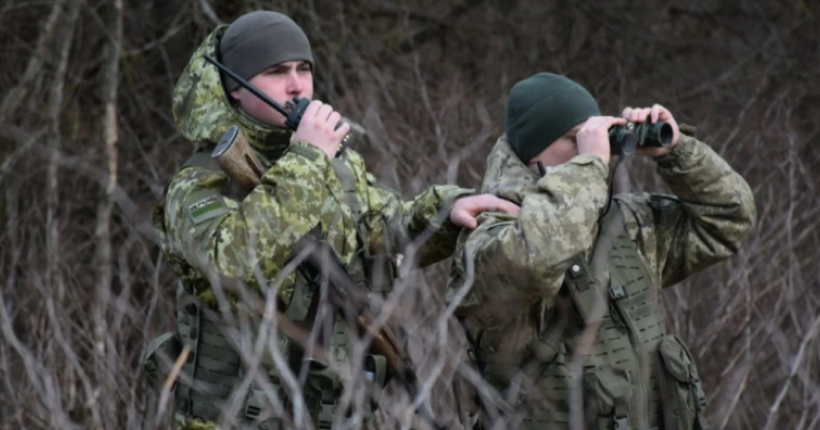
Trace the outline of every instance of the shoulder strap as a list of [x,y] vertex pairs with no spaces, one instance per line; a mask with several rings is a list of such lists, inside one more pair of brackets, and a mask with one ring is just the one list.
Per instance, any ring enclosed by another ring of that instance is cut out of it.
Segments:
[[582,254],[574,258],[565,276],[565,283],[573,300],[575,310],[581,322],[585,325],[601,321],[608,311],[608,296],[609,289],[606,287],[608,260],[616,239],[625,229],[624,221],[618,204],[612,206],[602,220],[597,241],[592,256],[589,266]]
[[616,240],[625,229],[625,225],[623,216],[619,206],[616,201],[616,204],[611,206],[609,211],[602,219],[599,233],[591,259],[589,270],[592,278],[602,284],[607,272],[609,257]]
[[[575,257],[565,275],[564,284],[572,299],[572,305],[581,321],[586,324],[600,320],[608,311],[608,290],[605,286],[609,256],[615,243],[616,239],[625,228],[623,218],[620,209],[617,204],[610,207],[609,211],[602,220],[596,245],[589,266],[581,254]],[[557,351],[564,331],[568,324],[566,306],[560,297],[556,297],[553,320],[528,347],[536,358],[542,362],[549,361]]]
[[[211,156],[211,153],[214,147],[213,145],[208,145],[198,150],[190,157],[186,161],[183,165],[180,170],[189,167],[198,167],[213,170],[220,170],[219,166]],[[263,169],[268,169],[271,165],[270,160],[263,154],[257,150],[252,148],[253,152],[262,165]],[[296,150],[297,146],[290,150]]]
[[349,207],[357,223],[362,214],[362,205],[358,195],[358,191],[356,185],[356,179],[354,174],[343,158],[333,158],[332,165],[334,170],[343,187],[345,202]]
[[210,152],[205,149],[201,149],[188,158],[180,170],[189,167],[198,167],[205,168],[211,170],[219,170],[219,167],[215,161],[210,155]]

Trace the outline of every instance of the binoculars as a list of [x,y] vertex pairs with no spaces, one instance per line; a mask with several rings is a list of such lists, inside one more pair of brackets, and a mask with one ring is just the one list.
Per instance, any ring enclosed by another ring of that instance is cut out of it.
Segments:
[[673,129],[671,125],[665,122],[647,123],[634,123],[628,120],[627,124],[612,127],[609,131],[609,137],[612,155],[628,155],[634,153],[637,148],[642,147],[666,147],[671,144],[673,137]]

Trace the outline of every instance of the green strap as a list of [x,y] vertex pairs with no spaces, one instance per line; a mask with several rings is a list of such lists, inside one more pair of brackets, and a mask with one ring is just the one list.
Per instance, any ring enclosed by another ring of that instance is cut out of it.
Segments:
[[629,430],[630,428],[629,423],[628,408],[623,398],[619,398],[616,402],[614,409],[614,430]]
[[696,430],[709,430],[709,425],[705,415],[705,410],[707,405],[707,401],[705,391],[703,390],[702,383],[696,366],[694,357],[688,347],[681,341],[680,344],[689,359],[689,382],[690,390],[694,403],[696,414],[695,426]]
[[[261,416],[263,409],[269,408],[269,402],[263,391],[255,382],[250,385],[249,390],[242,407],[242,419],[249,421],[254,422]],[[268,430],[274,430],[279,429],[280,420],[274,418],[270,418],[261,422],[255,422],[259,425],[258,428]],[[278,382],[278,378],[271,376],[271,382],[273,390],[279,396],[281,392]]]
[[378,400],[381,396],[381,394],[386,382],[387,368],[387,361],[385,356],[381,355],[375,355],[367,354],[364,360],[364,374],[368,382],[368,397],[372,400],[365,403],[364,419],[365,423],[371,423],[374,419],[374,412],[378,407]]
[[[695,404],[696,414],[696,430],[708,430],[709,426],[705,416],[706,400],[706,396],[704,390],[703,390],[701,381],[697,375],[697,371],[693,369],[689,372],[692,376],[692,380],[690,381],[690,385]],[[695,367],[693,363],[691,367]]]
[[602,220],[600,230],[590,264],[590,273],[593,278],[602,284],[605,280],[609,266],[609,260],[611,252],[618,236],[624,231],[625,227],[623,216],[619,206],[616,202],[615,204],[611,205],[609,211]]
[[[180,170],[189,167],[198,167],[210,170],[222,170],[216,162],[211,156],[213,145],[206,145],[186,160]],[[270,168],[272,164],[271,161],[260,152],[255,149],[252,149],[254,153],[264,169]],[[305,148],[299,147],[293,147],[298,148],[295,152],[301,151],[306,153],[310,153]]]
[[182,169],[189,167],[198,167],[205,168],[211,170],[218,170],[220,169],[218,165],[214,159],[210,157],[210,152],[206,150],[200,150],[187,159],[185,163],[183,164]]
[[346,158],[339,157],[332,160],[332,166],[337,177],[342,184],[344,201],[350,210],[354,220],[356,232],[361,246],[348,266],[348,272],[352,280],[357,283],[364,282],[366,278],[371,278],[370,262],[371,258],[368,245],[369,241],[369,235],[366,227],[362,221],[365,205],[362,203],[357,186],[356,176],[346,162]]
[[556,301],[554,307],[554,315],[545,328],[534,341],[530,343],[529,348],[536,360],[543,364],[551,361],[560,348],[561,341],[568,324],[568,319],[567,303]]
[[336,401],[334,391],[331,389],[324,389],[321,393],[317,418],[317,429],[331,429],[332,427],[336,410]]
[[382,355],[377,355],[367,354],[364,361],[365,367],[365,374],[368,381],[372,382],[374,389],[374,394],[380,393],[386,381],[387,365],[386,357]]
[[609,313],[609,309],[606,285],[610,254],[617,238],[625,228],[622,214],[617,204],[611,206],[609,211],[602,220],[596,245],[589,266],[581,254],[577,256],[572,261],[565,277],[565,283],[574,303],[574,308],[580,320],[585,326],[591,323],[600,321]]
[[180,410],[190,416],[193,412],[193,387],[196,374],[196,367],[197,357],[200,335],[200,324],[201,310],[199,306],[185,290],[180,280],[178,285],[177,302],[181,304],[186,303],[180,308],[179,322],[179,332],[184,346],[189,346],[189,353],[187,358],[180,371],[186,378],[185,384],[181,384],[177,392],[177,396]]
[[343,158],[333,158],[332,165],[335,172],[342,185],[344,192],[344,199],[357,223],[362,214],[362,204],[359,198],[357,189],[355,176]]

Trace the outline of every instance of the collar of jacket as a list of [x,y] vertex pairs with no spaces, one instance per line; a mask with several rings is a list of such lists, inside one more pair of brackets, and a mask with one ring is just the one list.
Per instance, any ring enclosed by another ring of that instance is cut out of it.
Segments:
[[536,188],[536,183],[540,179],[538,175],[524,164],[513,151],[505,136],[503,134],[498,140],[488,156],[487,161],[487,167],[481,188],[481,193],[489,193],[508,200],[520,205],[528,192],[534,192]]

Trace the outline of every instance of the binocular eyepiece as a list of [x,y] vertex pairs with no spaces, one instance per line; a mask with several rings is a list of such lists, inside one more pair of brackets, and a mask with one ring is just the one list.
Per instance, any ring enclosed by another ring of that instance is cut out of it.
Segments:
[[634,153],[638,147],[666,147],[671,144],[673,137],[673,129],[671,125],[665,122],[647,123],[636,123],[629,121],[624,125],[620,125],[610,128],[609,133],[609,137],[612,155],[628,155]]

